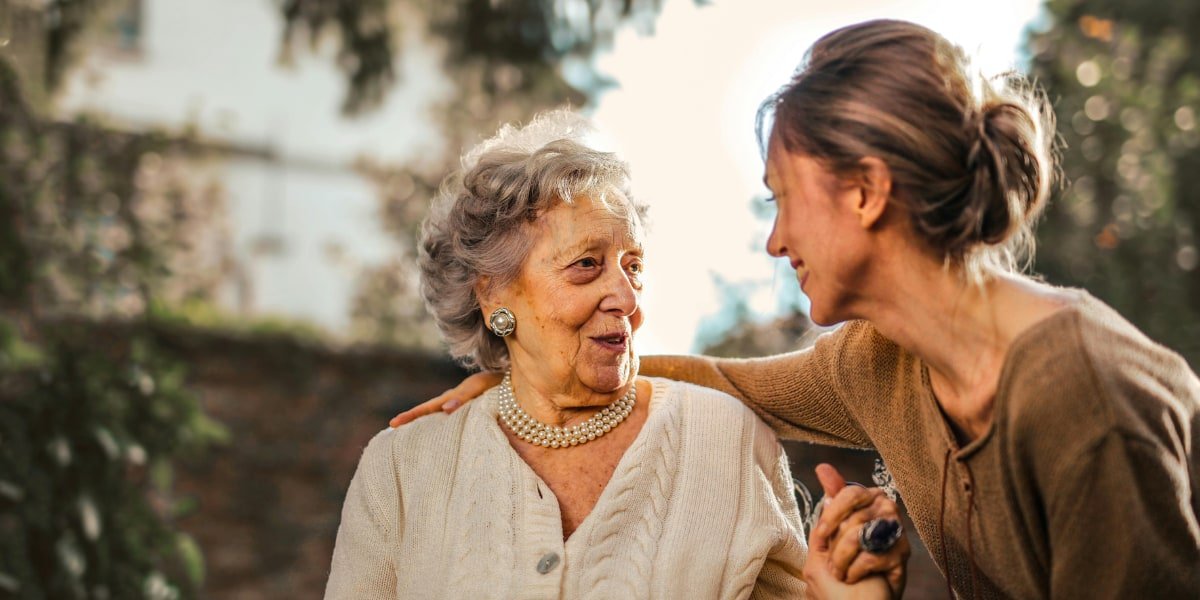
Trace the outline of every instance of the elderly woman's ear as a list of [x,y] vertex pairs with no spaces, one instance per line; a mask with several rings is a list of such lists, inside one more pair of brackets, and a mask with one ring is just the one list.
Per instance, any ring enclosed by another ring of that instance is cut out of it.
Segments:
[[491,277],[481,275],[475,286],[475,293],[483,316],[486,322],[495,310],[504,306],[504,303],[499,290],[493,284]]

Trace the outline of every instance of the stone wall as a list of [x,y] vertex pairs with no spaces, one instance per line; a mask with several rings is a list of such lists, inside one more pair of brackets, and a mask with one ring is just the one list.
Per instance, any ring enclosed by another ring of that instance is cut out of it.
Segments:
[[397,410],[431,397],[461,379],[464,373],[445,358],[383,349],[336,350],[279,336],[244,337],[190,332],[166,337],[189,365],[189,383],[209,415],[229,428],[232,442],[181,468],[174,487],[177,497],[195,508],[178,521],[181,528],[193,535],[203,550],[206,562],[205,597],[227,599],[320,598],[326,580],[343,498],[363,448]]

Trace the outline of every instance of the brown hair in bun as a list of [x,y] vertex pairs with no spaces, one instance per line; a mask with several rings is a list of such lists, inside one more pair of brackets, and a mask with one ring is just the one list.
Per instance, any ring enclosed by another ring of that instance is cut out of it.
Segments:
[[[862,158],[872,156],[883,160],[892,171],[894,199],[910,214],[914,231],[948,262],[964,267],[974,279],[993,269],[1014,270],[1033,257],[1032,227],[1045,204],[1055,166],[1052,149],[1053,117],[1042,95],[1016,73],[989,80],[971,74],[965,52],[938,34],[917,24],[879,19],[846,27],[823,36],[809,51],[805,62],[787,85],[761,105],[759,113],[760,142],[776,138],[787,151],[813,156],[842,176],[857,176]],[[773,124],[767,136],[763,124],[772,116]]]

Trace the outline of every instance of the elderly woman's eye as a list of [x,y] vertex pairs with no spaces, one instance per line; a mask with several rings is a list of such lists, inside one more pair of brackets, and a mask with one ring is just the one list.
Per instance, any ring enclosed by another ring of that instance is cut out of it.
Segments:
[[576,261],[575,265],[584,268],[594,268],[600,265],[597,260],[590,257],[586,257]]
[[644,265],[640,260],[631,262],[627,267],[630,272],[636,274],[642,274],[644,270]]

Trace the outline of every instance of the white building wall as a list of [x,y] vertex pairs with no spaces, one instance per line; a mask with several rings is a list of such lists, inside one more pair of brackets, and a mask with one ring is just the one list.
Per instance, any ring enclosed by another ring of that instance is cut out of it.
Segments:
[[[392,241],[375,221],[376,196],[371,184],[348,166],[359,156],[393,164],[442,154],[438,132],[430,108],[451,90],[440,70],[441,54],[415,30],[405,36],[398,68],[401,79],[381,109],[354,119],[340,115],[346,87],[345,77],[336,67],[333,44],[325,44],[315,56],[306,46],[296,48],[292,67],[279,65],[283,23],[274,0],[143,0],[138,48],[133,52],[108,50],[99,42],[65,81],[57,101],[57,112],[65,119],[81,114],[96,115],[115,127],[133,130],[158,129],[175,132],[193,129],[202,140],[268,151],[276,160],[231,156],[220,170],[221,183],[227,193],[235,256],[248,275],[249,294],[243,294],[244,307],[229,293],[226,309],[309,319],[336,332],[345,329],[354,273],[337,263],[379,263],[394,250]],[[279,252],[254,251],[270,240],[278,241]],[[341,247],[344,259],[334,262],[326,249]]]

